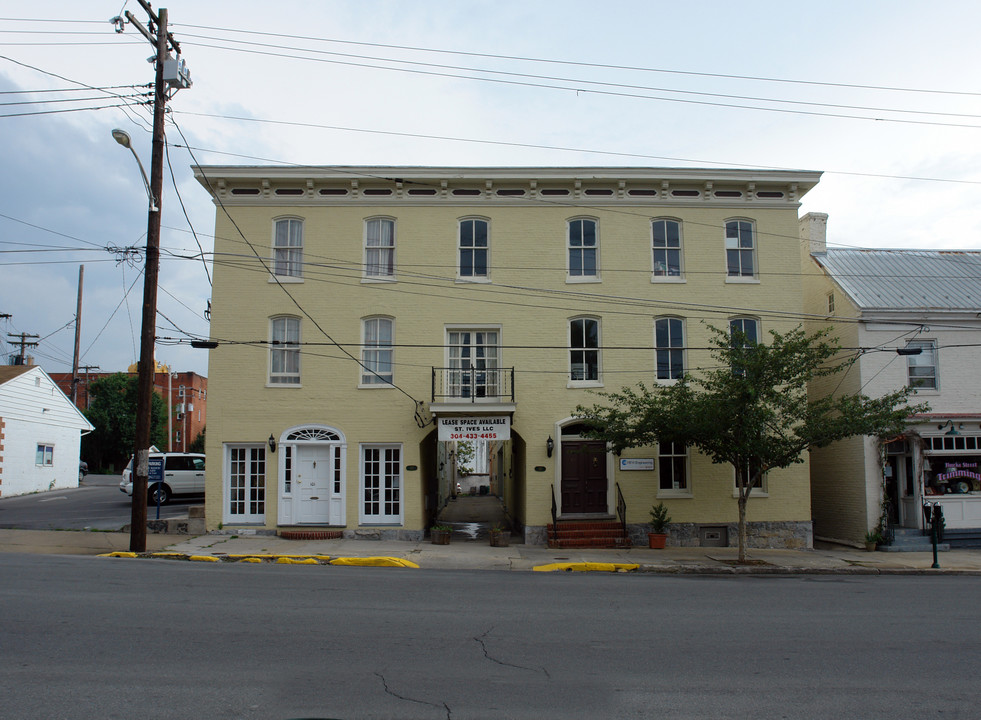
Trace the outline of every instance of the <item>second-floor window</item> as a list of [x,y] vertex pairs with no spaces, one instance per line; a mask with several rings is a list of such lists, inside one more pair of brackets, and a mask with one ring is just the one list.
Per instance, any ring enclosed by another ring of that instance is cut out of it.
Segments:
[[918,389],[935,390],[939,388],[938,380],[936,344],[931,340],[924,341],[911,341],[906,346],[908,350],[919,349],[921,353],[907,356],[908,381],[910,388]]
[[599,321],[592,318],[577,318],[570,321],[570,380],[574,382],[599,382]]
[[390,318],[376,317],[363,320],[362,370],[361,385],[391,385],[393,381],[393,322]]
[[285,218],[275,221],[274,232],[274,248],[273,269],[274,275],[286,277],[302,277],[303,220],[293,218]]
[[683,321],[679,318],[658,318],[655,322],[656,372],[657,380],[678,380],[684,375],[684,352]]
[[489,228],[489,224],[486,220],[478,219],[461,220],[459,226],[459,261],[458,274],[461,279],[483,279],[488,277]]
[[747,220],[730,220],[725,223],[725,242],[727,269],[727,277],[753,278],[757,276],[755,230],[753,223]]
[[374,218],[366,221],[365,256],[365,277],[372,278],[395,278],[395,221],[385,218]]
[[655,278],[662,277],[682,277],[682,256],[681,225],[678,221],[667,219],[655,219],[652,223],[653,274]]
[[300,384],[300,354],[299,350],[300,334],[300,319],[293,317],[278,317],[271,320],[270,369],[269,384]]
[[568,274],[571,279],[595,279],[598,275],[598,247],[597,224],[595,220],[589,219],[578,219],[568,222]]

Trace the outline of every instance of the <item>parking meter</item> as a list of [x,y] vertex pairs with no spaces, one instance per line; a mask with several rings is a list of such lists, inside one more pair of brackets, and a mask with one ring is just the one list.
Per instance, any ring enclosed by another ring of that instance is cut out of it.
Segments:
[[941,504],[939,503],[934,503],[931,521],[934,528],[939,542],[943,542],[944,536],[945,521]]

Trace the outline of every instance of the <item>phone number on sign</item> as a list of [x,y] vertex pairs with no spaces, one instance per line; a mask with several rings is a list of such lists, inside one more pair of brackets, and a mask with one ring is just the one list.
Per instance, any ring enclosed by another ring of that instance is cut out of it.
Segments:
[[461,440],[484,439],[498,439],[498,433],[489,432],[487,433],[450,433],[450,440]]

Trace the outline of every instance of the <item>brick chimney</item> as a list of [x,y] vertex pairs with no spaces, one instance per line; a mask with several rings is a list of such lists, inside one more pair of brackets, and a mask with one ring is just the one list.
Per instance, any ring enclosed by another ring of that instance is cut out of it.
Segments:
[[801,240],[809,243],[809,251],[811,255],[825,254],[827,250],[827,244],[826,237],[828,214],[809,212],[799,219],[799,232]]

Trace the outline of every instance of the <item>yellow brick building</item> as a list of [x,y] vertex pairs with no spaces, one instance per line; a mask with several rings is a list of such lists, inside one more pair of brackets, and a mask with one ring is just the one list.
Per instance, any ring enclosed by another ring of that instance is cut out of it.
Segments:
[[[575,406],[600,401],[596,393],[642,382],[668,382],[709,362],[710,327],[738,326],[764,340],[769,330],[787,331],[802,322],[798,212],[800,199],[820,178],[811,172],[626,168],[210,167],[194,169],[216,204],[215,260],[209,388],[207,523],[234,532],[324,528],[355,536],[420,539],[446,503],[467,484],[500,498],[525,542],[543,543],[554,511],[558,518],[619,518],[639,543],[654,502],[669,506],[673,544],[735,544],[734,469],[672,447],[635,448],[618,457],[580,436]],[[749,505],[751,545],[806,548],[812,541],[807,462],[770,474]]]

